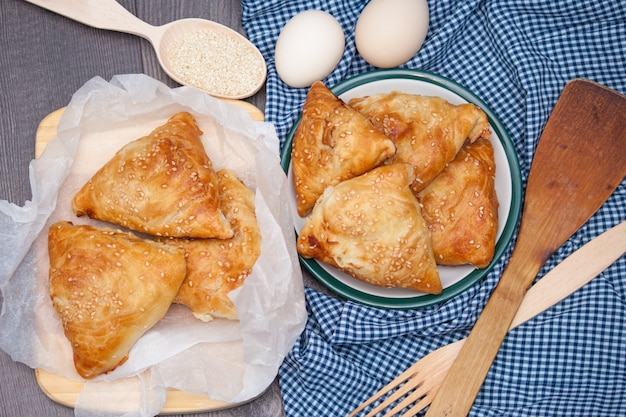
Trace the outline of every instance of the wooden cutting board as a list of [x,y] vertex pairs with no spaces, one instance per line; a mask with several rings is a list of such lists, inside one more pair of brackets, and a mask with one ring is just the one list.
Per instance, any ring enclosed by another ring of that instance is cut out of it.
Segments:
[[[166,400],[161,415],[171,414],[198,413],[234,407],[245,403],[230,403],[211,399],[207,396],[194,394],[174,389],[168,389]],[[35,369],[36,379],[41,389],[49,398],[58,403],[68,407],[74,408],[79,394],[83,387],[83,382],[68,379],[41,369]],[[58,124],[65,109],[61,108],[51,113],[40,122],[36,134],[36,145],[35,152],[37,158],[41,155],[49,141],[55,138]],[[224,100],[245,109],[255,121],[264,121],[264,115],[258,108],[248,102],[237,100]]]
[[[35,156],[39,157],[45,148],[48,142],[56,136],[57,126],[62,115],[65,109],[61,108],[47,115],[39,124],[36,134],[36,143]],[[251,103],[239,100],[222,100],[240,107],[246,110],[255,121],[264,121],[264,116],[263,112]]]

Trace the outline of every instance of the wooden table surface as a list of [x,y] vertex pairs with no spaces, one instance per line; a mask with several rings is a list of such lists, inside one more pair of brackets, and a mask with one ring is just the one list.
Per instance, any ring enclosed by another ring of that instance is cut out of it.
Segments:
[[[147,41],[136,36],[92,28],[55,14],[21,0],[1,0],[0,5],[0,145],[0,199],[22,206],[31,196],[28,167],[35,154],[35,135],[38,124],[46,115],[68,104],[74,92],[95,75],[110,80],[115,74],[144,73],[160,80],[173,87],[177,86],[161,69],[151,46]],[[0,416],[22,417],[37,416],[74,416],[73,409],[56,404],[39,389],[33,370],[22,364],[14,362],[6,353],[0,350]],[[198,17],[214,20],[244,33],[241,27],[241,6],[238,0],[117,0],[130,11],[150,24],[160,25],[179,18]],[[218,417],[265,416],[279,417],[284,415],[277,379],[262,396],[247,404],[234,408],[197,415]],[[247,100],[264,111],[265,91],[261,91]]]

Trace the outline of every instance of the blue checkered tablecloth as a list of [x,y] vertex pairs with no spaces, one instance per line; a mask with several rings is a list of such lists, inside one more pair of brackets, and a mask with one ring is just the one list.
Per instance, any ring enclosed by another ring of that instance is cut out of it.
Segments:
[[[588,78],[626,94],[626,3],[622,0],[519,0],[430,0],[430,26],[424,47],[403,67],[427,70],[455,80],[481,97],[500,117],[514,141],[525,181],[540,133],[566,81],[578,77]],[[508,334],[471,411],[471,416],[626,416],[626,260],[624,256],[592,282],[546,312]],[[279,370],[280,381],[286,416],[343,416],[422,356],[443,345],[467,336],[500,276],[512,249],[510,247],[488,277],[462,294],[442,304],[408,311],[378,309],[338,299],[307,288],[308,318],[306,328]],[[356,21],[367,0],[318,0],[300,1],[270,0],[242,0],[244,29],[265,56],[268,66],[266,120],[275,124],[279,137],[283,142],[301,108],[307,89],[290,89],[279,80],[273,62],[274,45],[281,28],[296,13],[310,9],[324,9],[340,21],[346,35],[346,49],[341,63],[325,81],[330,87],[348,77],[373,69],[356,54],[353,33]],[[626,219],[626,187],[624,181],[600,210],[550,258],[538,276],[543,275],[576,249],[605,230]]]

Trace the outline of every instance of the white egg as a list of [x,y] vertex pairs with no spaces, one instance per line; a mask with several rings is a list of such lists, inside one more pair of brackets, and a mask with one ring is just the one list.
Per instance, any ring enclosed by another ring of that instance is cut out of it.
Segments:
[[310,86],[314,81],[321,80],[330,74],[340,61],[344,51],[345,43],[344,33],[338,21],[329,13],[319,10],[309,10],[297,14],[286,23],[280,33],[275,46],[275,64],[278,75],[289,86],[299,88]]
[[355,40],[357,49],[361,56],[369,63],[380,68],[389,68],[401,65],[413,57],[419,50],[423,44],[428,30],[429,20],[429,10],[426,0],[372,0],[363,10],[358,18],[355,30]]

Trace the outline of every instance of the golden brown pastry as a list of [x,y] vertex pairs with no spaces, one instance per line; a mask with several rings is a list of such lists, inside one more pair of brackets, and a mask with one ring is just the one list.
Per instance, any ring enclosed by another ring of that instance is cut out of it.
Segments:
[[371,122],[334,95],[322,82],[318,81],[311,86],[304,103],[301,120],[294,134],[291,159],[298,212],[301,217],[307,216],[326,187],[337,184],[342,181],[362,174],[379,165],[395,153],[395,144],[373,126]]
[[65,335],[72,345],[75,368],[83,378],[90,379],[114,369],[126,361],[130,349],[141,336],[165,315],[185,276],[185,259],[181,250],[159,243],[139,238],[130,233],[84,225],[76,226],[69,222],[58,222],[49,227],[48,244],[50,262],[49,279],[50,295],[55,309],[62,321]]
[[422,213],[430,229],[434,254],[438,264],[451,266],[470,264],[480,268],[486,267],[493,259],[498,225],[498,201],[495,189],[495,173],[496,169],[492,144],[489,140],[481,138],[471,144],[465,144],[454,159],[436,179],[417,195],[422,207]]
[[92,218],[110,222],[129,229],[158,236],[231,238],[233,233],[229,223],[219,208],[219,194],[217,188],[217,177],[200,139],[201,132],[193,116],[185,111],[173,116],[164,124],[148,135],[127,144],[91,178],[73,198],[73,209],[78,216],[87,215]]
[[221,208],[229,220],[234,231],[234,236],[229,239],[162,239],[166,243],[177,246],[184,250],[187,263],[187,275],[174,301],[185,305],[191,309],[196,317],[204,321],[208,321],[215,317],[237,320],[237,314],[233,303],[228,297],[229,292],[241,286],[250,273],[260,254],[261,234],[255,213],[254,192],[245,186],[237,177],[236,173],[222,169],[218,173],[220,192],[222,196]]
[[487,117],[481,109],[472,104],[454,105],[440,97],[415,95],[394,91],[390,93],[380,93],[368,97],[351,99],[349,104],[369,118],[373,124],[393,140],[397,148],[395,156],[388,163],[404,162],[412,164],[416,169],[416,178],[411,187],[415,194],[421,190],[436,177],[455,156],[466,140],[472,142],[480,137],[489,138],[490,130]]
[[407,288],[428,293],[437,294],[443,291],[430,242],[430,234],[421,214],[418,201],[408,186],[414,180],[414,168],[409,164],[390,164],[376,168],[363,175],[343,182],[326,190],[315,206],[297,240],[297,250],[304,258],[313,258],[334,266],[356,278],[377,286]]

